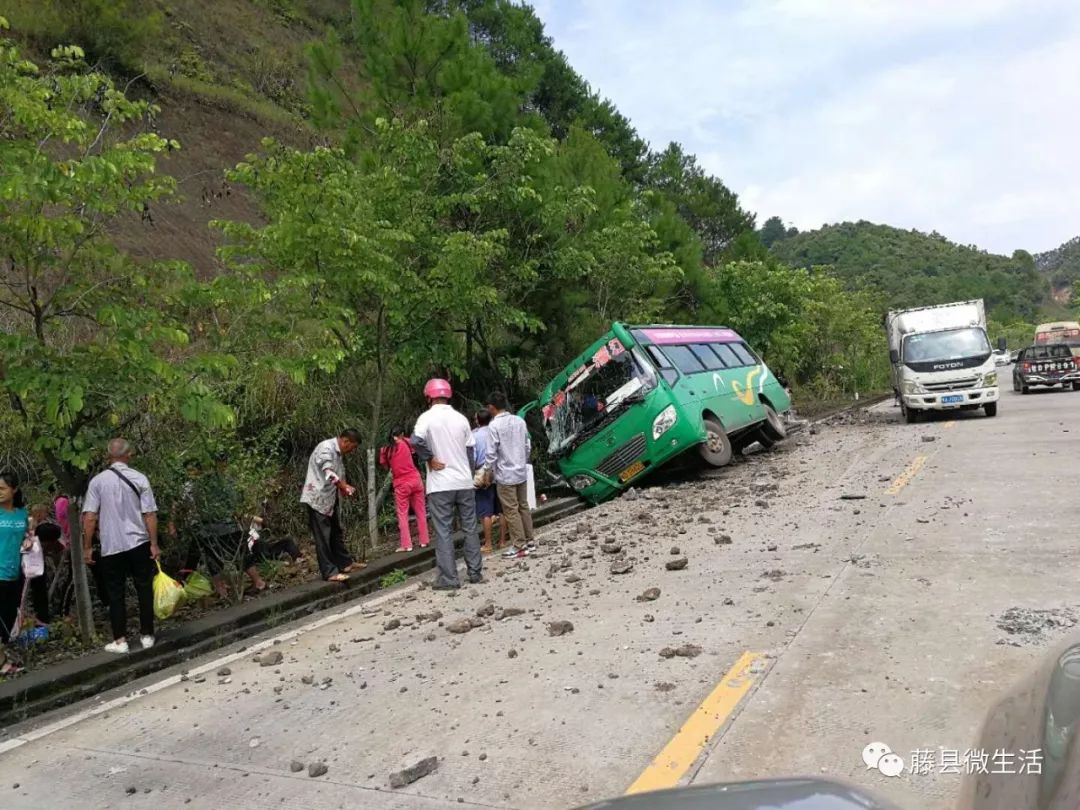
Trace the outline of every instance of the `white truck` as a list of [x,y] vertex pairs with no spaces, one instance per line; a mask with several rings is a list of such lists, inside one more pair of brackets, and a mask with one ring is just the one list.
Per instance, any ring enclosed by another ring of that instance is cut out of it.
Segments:
[[906,421],[910,423],[917,422],[926,412],[963,409],[968,411],[982,407],[989,418],[996,415],[999,395],[997,367],[986,329],[985,307],[982,299],[949,304],[888,312],[885,320],[892,370],[893,387]]

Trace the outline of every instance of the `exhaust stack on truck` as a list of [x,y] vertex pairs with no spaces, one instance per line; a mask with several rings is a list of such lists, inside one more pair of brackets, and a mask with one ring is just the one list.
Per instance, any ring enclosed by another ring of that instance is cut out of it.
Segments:
[[982,300],[971,301],[889,312],[885,320],[892,370],[893,388],[907,422],[916,422],[928,411],[984,409],[987,416],[996,416],[999,393],[996,366],[986,328],[985,306]]

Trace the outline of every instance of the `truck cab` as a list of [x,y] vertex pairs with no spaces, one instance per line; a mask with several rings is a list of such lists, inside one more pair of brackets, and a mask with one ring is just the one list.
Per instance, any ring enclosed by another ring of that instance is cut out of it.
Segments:
[[986,330],[985,310],[982,300],[890,312],[886,318],[894,391],[907,422],[914,423],[931,411],[984,409],[988,418],[996,415],[999,396],[997,364]]

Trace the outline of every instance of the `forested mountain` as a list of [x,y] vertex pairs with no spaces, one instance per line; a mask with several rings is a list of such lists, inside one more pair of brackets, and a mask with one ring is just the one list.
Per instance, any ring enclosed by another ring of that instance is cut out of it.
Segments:
[[1036,270],[1035,259],[1026,251],[1016,250],[1011,257],[992,254],[972,246],[959,245],[936,233],[929,234],[862,221],[828,225],[817,230],[787,235],[773,242],[770,251],[781,261],[800,267],[828,266],[851,289],[875,290],[881,292],[890,307],[903,307],[979,298],[985,299],[989,311],[1000,321],[1033,321],[1047,294],[1046,280]]
[[1040,273],[1045,275],[1054,289],[1055,295],[1059,300],[1063,299],[1067,302],[1072,293],[1074,286],[1080,279],[1080,235],[1062,244],[1058,248],[1034,255],[1036,266]]

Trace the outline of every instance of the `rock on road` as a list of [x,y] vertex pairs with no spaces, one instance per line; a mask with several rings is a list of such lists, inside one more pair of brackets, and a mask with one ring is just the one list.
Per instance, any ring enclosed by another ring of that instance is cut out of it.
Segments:
[[[909,427],[890,406],[803,435],[727,469],[638,492],[544,530],[540,553],[524,562],[487,561],[487,582],[450,596],[411,586],[369,600],[315,627],[299,625],[271,648],[284,656],[277,665],[261,667],[252,649],[224,662],[228,651],[188,664],[203,680],[158,676],[132,685],[131,700],[94,715],[77,706],[66,716],[79,721],[47,728],[56,716],[4,731],[0,743],[0,806],[7,808],[179,808],[183,806],[325,808],[573,807],[624,793],[745,651],[758,652],[751,691],[686,770],[683,784],[800,774],[847,778],[907,808],[948,809],[955,800],[961,777],[937,773],[889,778],[865,768],[860,753],[868,742],[882,740],[906,758],[913,749],[969,749],[985,709],[1079,616],[1076,483],[1080,476],[1080,393],[1051,392],[1022,397],[1005,390],[998,418],[969,413]],[[1057,611],[1055,624],[1024,620],[1037,610]]]

